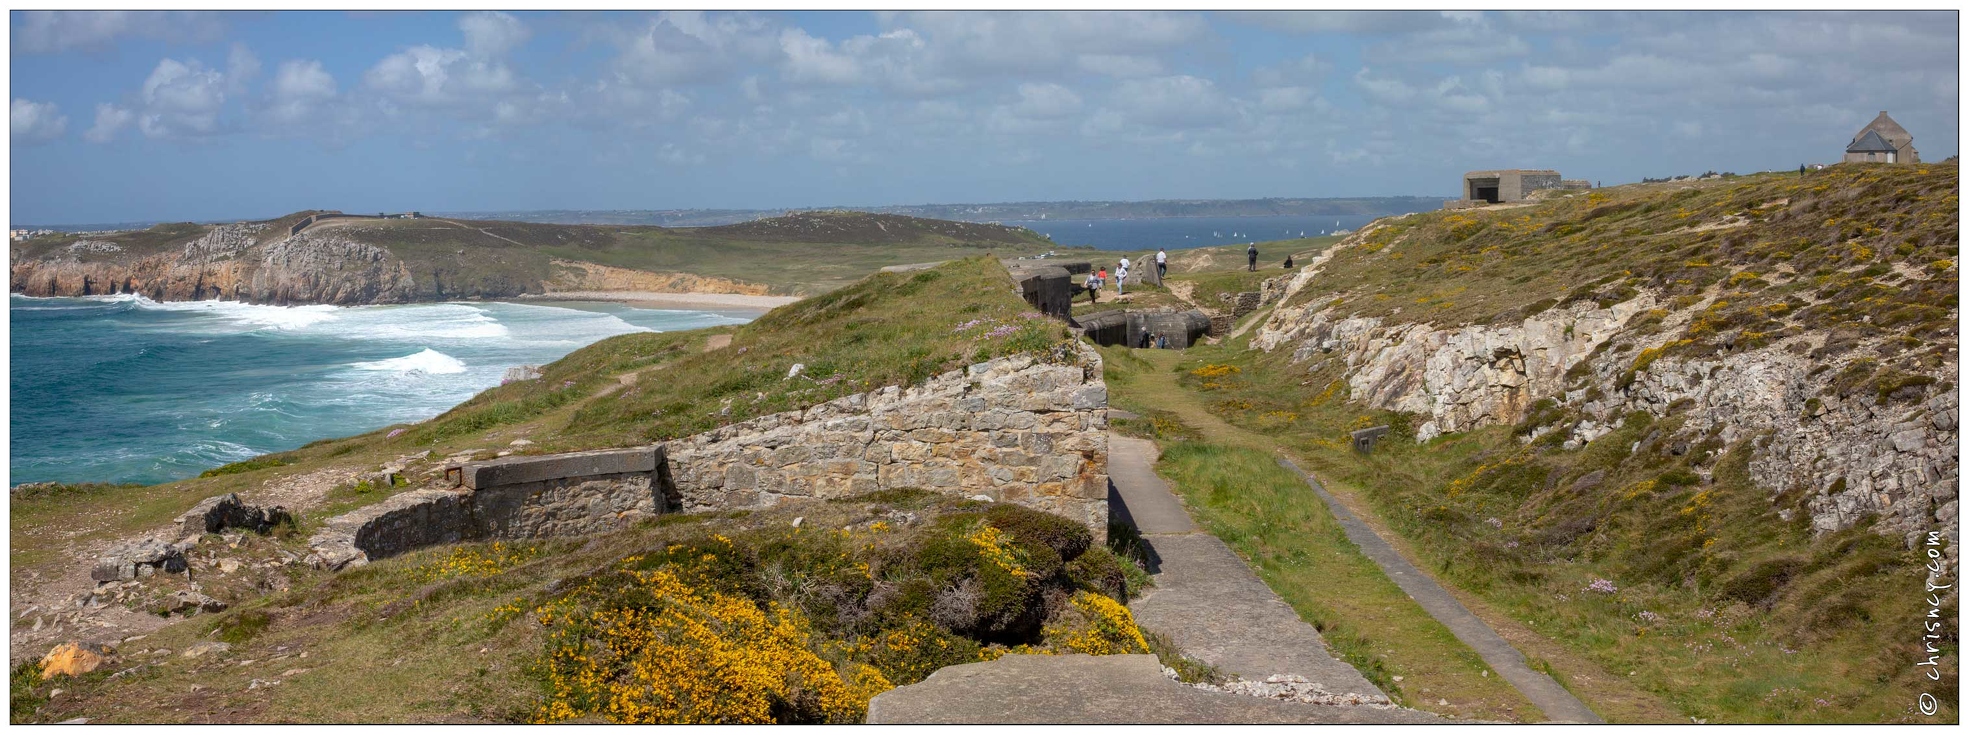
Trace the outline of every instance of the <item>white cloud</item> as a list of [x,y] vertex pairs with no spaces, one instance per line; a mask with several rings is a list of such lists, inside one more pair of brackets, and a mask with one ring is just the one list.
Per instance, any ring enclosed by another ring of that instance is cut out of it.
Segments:
[[135,119],[135,113],[128,109],[107,103],[99,103],[96,107],[95,119],[91,128],[83,133],[83,139],[93,143],[107,143],[113,140],[120,131],[132,124]]
[[859,63],[849,55],[836,51],[828,41],[811,36],[804,29],[788,28],[781,32],[780,45],[785,57],[786,77],[792,81],[842,85],[858,83],[863,76]]
[[1057,119],[1072,115],[1082,108],[1082,98],[1067,87],[1051,83],[1027,83],[1018,86],[1019,101],[1012,106],[1012,111],[1023,117],[1034,119]]
[[61,114],[56,104],[49,102],[35,102],[15,97],[11,102],[11,139],[17,144],[46,142],[61,137],[66,131],[67,117]]
[[365,73],[364,83],[397,102],[428,108],[464,108],[487,107],[498,102],[497,97],[520,91],[521,85],[516,73],[504,63],[476,58],[460,49],[445,49],[419,45],[386,57]]
[[225,24],[220,13],[199,11],[56,11],[35,10],[13,12],[12,53],[52,53],[80,49],[99,49],[109,47],[119,37],[136,37],[183,43],[198,43],[218,39],[224,32]]
[[465,38],[465,50],[472,55],[483,58],[502,56],[521,45],[531,37],[531,30],[519,19],[507,13],[495,11],[483,11],[465,14],[457,23]]
[[1116,78],[1128,78],[1152,76],[1163,74],[1165,68],[1162,62],[1153,56],[1145,55],[1115,54],[1084,54],[1077,57],[1076,62],[1079,69],[1093,73]]
[[1181,75],[1141,80],[1128,80],[1119,84],[1111,98],[1113,107],[1124,112],[1133,121],[1162,128],[1180,128],[1204,126],[1220,123],[1227,115],[1233,114],[1228,100],[1211,80],[1194,76]]
[[770,60],[781,51],[778,31],[763,18],[748,13],[710,14],[694,11],[661,12],[641,29],[629,33],[610,27],[601,31],[619,47],[620,53],[611,64],[613,72],[622,82],[652,86],[678,84],[707,84],[725,79],[746,66]]
[[226,73],[229,91],[234,94],[243,94],[248,84],[257,77],[261,69],[261,63],[255,54],[243,43],[235,43],[231,47],[228,54]]
[[1276,65],[1260,67],[1253,72],[1253,83],[1262,88],[1298,86],[1320,82],[1332,70],[1333,65],[1312,54],[1308,54]]
[[316,120],[324,111],[323,107],[337,96],[337,83],[318,60],[288,60],[280,65],[271,84],[266,112],[268,119],[275,124],[286,126],[300,125]]
[[1441,26],[1448,21],[1444,14],[1427,11],[1225,11],[1222,15],[1236,22],[1294,33],[1382,33],[1421,30]]
[[225,75],[194,59],[186,63],[167,58],[160,61],[142,86],[143,113],[137,119],[138,128],[148,137],[163,138],[210,135],[220,131],[219,116],[224,106],[229,83]]

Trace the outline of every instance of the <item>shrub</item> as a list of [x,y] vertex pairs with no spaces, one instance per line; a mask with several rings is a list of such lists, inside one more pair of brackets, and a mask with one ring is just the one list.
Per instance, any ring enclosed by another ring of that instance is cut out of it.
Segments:
[[1075,587],[1120,600],[1130,599],[1132,591],[1126,569],[1126,563],[1104,548],[1096,548],[1088,551],[1068,564],[1066,570]]
[[1055,552],[1061,560],[1071,561],[1079,557],[1092,545],[1092,535],[1085,527],[1066,518],[1016,505],[1000,503],[993,506],[986,513],[987,523],[1010,534],[1015,540],[1044,546]]

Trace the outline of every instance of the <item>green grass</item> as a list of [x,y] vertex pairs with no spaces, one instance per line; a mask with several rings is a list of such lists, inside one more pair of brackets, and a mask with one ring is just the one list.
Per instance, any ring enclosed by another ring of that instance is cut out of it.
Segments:
[[[1310,373],[1286,365],[1284,356],[1204,347],[1190,351],[1172,373],[1213,417],[1289,450],[1336,490],[1360,497],[1440,581],[1470,593],[1608,672],[1634,672],[1630,682],[1671,702],[1683,715],[1715,722],[1893,722],[1909,718],[1905,708],[1924,683],[1911,665],[1919,642],[1921,559],[1892,541],[1863,527],[1818,538],[1811,534],[1799,494],[1775,497],[1752,482],[1746,466],[1749,447],[1696,437],[1685,456],[1667,453],[1681,419],[1630,416],[1622,428],[1577,452],[1516,439],[1522,427],[1492,427],[1415,444],[1411,416],[1351,405],[1335,365]],[[1347,430],[1386,423],[1395,430],[1369,457],[1351,451]],[[1237,374],[1205,380],[1186,372],[1206,364],[1236,365]],[[1943,719],[1953,719],[1953,675],[1943,681]],[[1599,710],[1596,692],[1568,674],[1576,692]],[[1702,485],[1689,467],[1713,464],[1713,482]],[[1587,592],[1597,579],[1612,580],[1617,594]],[[1777,517],[1786,508],[1799,511],[1790,522]],[[1957,642],[1942,642],[1952,659]],[[1597,484],[1580,480],[1597,471]]]
[[[1808,175],[1763,174],[1706,182],[1625,186],[1574,193],[1536,206],[1431,212],[1383,220],[1333,257],[1320,278],[1288,300],[1290,304],[1331,304],[1339,316],[1388,317],[1444,325],[1512,322],[1556,305],[1583,300],[1609,306],[1650,288],[1674,309],[1689,308],[1706,294],[1717,299],[1692,321],[1668,354],[1711,356],[1727,346],[1753,347],[1810,330],[1829,330],[1835,339],[1814,357],[1837,355],[1868,337],[1901,337],[1885,351],[1929,370],[1941,364],[1956,323],[1949,308],[1957,294],[1958,167],[1953,163],[1904,166],[1846,164]],[[1642,317],[1660,321],[1666,311]]]
[[[1539,711],[1499,677],[1486,675],[1483,660],[1428,614],[1358,550],[1312,490],[1296,474],[1278,465],[1274,456],[1256,449],[1189,442],[1166,445],[1156,470],[1171,482],[1196,520],[1246,558],[1258,575],[1323,635],[1338,655],[1401,704],[1468,718],[1537,721]],[[1455,706],[1437,706],[1437,699],[1449,699]]]

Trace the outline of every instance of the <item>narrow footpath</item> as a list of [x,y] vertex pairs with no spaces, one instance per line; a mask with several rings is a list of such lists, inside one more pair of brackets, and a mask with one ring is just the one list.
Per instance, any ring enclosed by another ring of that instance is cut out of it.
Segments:
[[1489,666],[1533,703],[1552,721],[1604,724],[1604,720],[1547,674],[1530,668],[1522,654],[1445,590],[1432,578],[1413,566],[1390,545],[1330,494],[1318,481],[1287,458],[1279,457],[1279,463],[1304,478],[1341,524],[1348,538],[1393,581],[1435,619],[1444,624],[1461,641],[1477,652]]
[[[1430,577],[1403,558],[1386,539],[1382,538],[1283,454],[1273,441],[1232,425],[1207,410],[1175,382],[1168,369],[1181,357],[1172,351],[1147,350],[1139,355],[1157,366],[1143,376],[1164,383],[1149,389],[1162,398],[1161,407],[1172,411],[1209,441],[1259,448],[1279,456],[1279,462],[1305,479],[1344,528],[1349,539],[1429,615],[1437,620],[1553,722],[1605,723],[1603,719],[1550,676],[1529,667],[1523,654]],[[1154,443],[1110,434],[1110,477],[1122,500],[1141,523],[1170,524],[1172,517],[1180,517],[1183,525],[1156,525],[1160,528],[1193,528],[1181,505],[1152,468],[1155,457]],[[1227,547],[1217,543],[1247,577],[1253,574]],[[1188,651],[1191,645],[1177,638],[1178,645]],[[1150,526],[1139,526],[1147,537]],[[1282,600],[1277,603],[1293,614]],[[1149,537],[1158,550],[1163,546]]]

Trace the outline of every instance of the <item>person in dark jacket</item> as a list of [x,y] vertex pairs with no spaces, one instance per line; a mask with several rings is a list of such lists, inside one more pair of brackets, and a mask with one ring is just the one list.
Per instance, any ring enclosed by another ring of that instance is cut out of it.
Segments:
[[1283,264],[1283,269],[1290,270],[1294,268],[1294,260],[1292,255],[1288,255]]
[[1248,267],[1248,271],[1255,271],[1258,257],[1258,251],[1253,242],[1247,249]]

